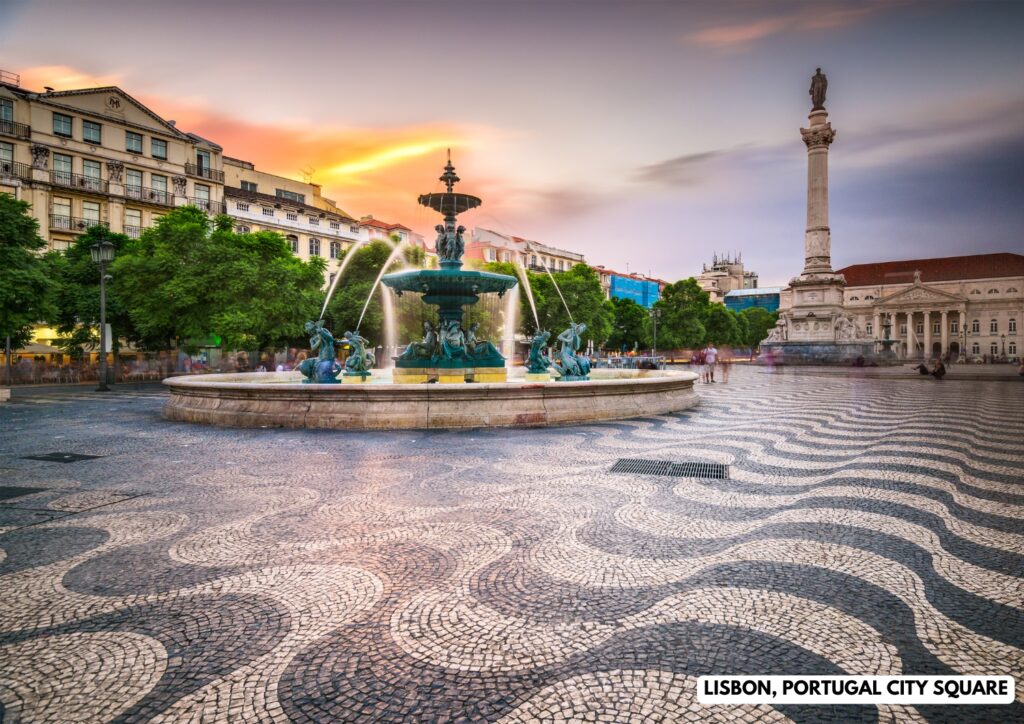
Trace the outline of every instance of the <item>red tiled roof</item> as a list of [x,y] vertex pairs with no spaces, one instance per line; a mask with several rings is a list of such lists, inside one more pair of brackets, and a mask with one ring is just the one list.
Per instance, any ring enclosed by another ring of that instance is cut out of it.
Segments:
[[372,218],[361,219],[359,223],[364,226],[371,226],[377,228],[388,230],[399,229],[403,229],[411,231],[410,227],[397,223],[391,224]]
[[908,283],[913,281],[915,271],[920,271],[922,282],[931,282],[1024,276],[1024,255],[1009,253],[994,253],[975,255],[873,263],[852,265],[836,271],[846,277],[847,286],[866,286],[888,284]]

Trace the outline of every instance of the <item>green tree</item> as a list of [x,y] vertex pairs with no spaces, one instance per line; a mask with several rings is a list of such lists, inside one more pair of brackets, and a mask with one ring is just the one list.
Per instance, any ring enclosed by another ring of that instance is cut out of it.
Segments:
[[[57,287],[54,309],[49,320],[61,335],[58,345],[73,358],[82,358],[87,349],[98,348],[98,333],[100,314],[99,270],[91,255],[91,246],[106,238],[115,245],[115,259],[124,252],[130,241],[126,235],[109,232],[100,226],[94,226],[78,237],[66,251],[52,253]],[[127,310],[109,286],[106,302],[106,317],[112,333],[112,346],[115,356],[119,353],[121,338],[136,342],[138,337]]]
[[33,325],[44,321],[52,315],[52,305],[56,288],[53,279],[54,259],[49,255],[40,255],[47,243],[38,235],[38,221],[29,215],[30,204],[0,192],[0,345],[9,337],[12,350],[22,347],[31,340]]
[[[593,340],[596,346],[603,346],[612,333],[614,310],[612,303],[605,297],[598,274],[590,267],[584,264],[576,264],[570,270],[555,273],[550,276],[546,273],[527,274],[533,293],[541,327],[556,335],[570,326],[570,316],[566,308],[572,312],[571,320],[577,323],[585,323],[587,328],[583,338]],[[527,321],[532,328],[533,321],[531,316]]]
[[614,312],[612,332],[605,345],[608,349],[616,352],[649,347],[651,342],[651,325],[649,312],[646,308],[631,299],[614,297],[611,301]]
[[731,343],[739,346],[748,346],[749,325],[746,317],[730,308],[729,313],[736,323],[736,333],[734,338]]
[[769,311],[760,307],[751,307],[743,310],[740,314],[747,321],[748,329],[745,343],[752,348],[757,348],[762,340],[766,338],[778,320],[778,313]]
[[706,339],[716,345],[726,345],[735,343],[739,330],[738,325],[733,315],[721,304],[716,303],[710,306],[705,323]]
[[693,277],[666,286],[654,306],[661,313],[658,330],[658,345],[660,349],[671,349],[696,348],[703,344],[706,336],[705,323],[709,309],[709,294],[701,289]]
[[141,339],[151,348],[176,340],[185,345],[214,336],[228,349],[250,349],[281,345],[303,337],[302,324],[319,315],[325,263],[320,257],[306,263],[294,256],[283,236],[275,232],[235,233],[230,217],[220,216],[213,222],[196,207],[182,207],[164,216],[156,226],[128,244],[113,264],[114,290]]

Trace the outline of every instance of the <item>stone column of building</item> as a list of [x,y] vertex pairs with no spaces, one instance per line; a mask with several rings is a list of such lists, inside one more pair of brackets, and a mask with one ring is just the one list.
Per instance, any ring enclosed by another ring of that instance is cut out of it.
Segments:
[[835,131],[827,120],[828,114],[825,108],[812,110],[809,116],[810,127],[801,129],[801,134],[808,150],[807,203],[807,214],[805,236],[805,263],[803,274],[832,274],[830,252],[831,247],[828,204],[828,157],[829,147],[835,137]]
[[930,317],[930,311],[926,310],[923,314],[924,343],[923,348],[923,358],[926,359],[930,358],[932,354],[932,331]]
[[883,339],[883,331],[881,325],[881,316],[880,312],[876,311],[873,316],[872,335],[874,339]]
[[965,361],[967,352],[966,347],[967,347],[966,338],[966,312],[963,308],[959,313],[960,347],[960,351],[958,361]]
[[913,359],[916,355],[916,339],[914,325],[914,312],[906,312],[906,325],[907,329],[906,342],[906,353],[905,357],[908,359]]
[[941,335],[940,343],[941,349],[941,355],[947,355],[949,352],[949,333],[948,310],[942,310],[940,327]]

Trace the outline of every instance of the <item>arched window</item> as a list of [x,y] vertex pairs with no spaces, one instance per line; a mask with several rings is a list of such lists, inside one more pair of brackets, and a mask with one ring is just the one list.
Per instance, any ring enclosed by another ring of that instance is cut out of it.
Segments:
[[1017,321],[1015,318],[1011,318],[1008,323],[1008,331],[1011,333],[1017,333]]
[[999,293],[998,289],[993,288],[988,290],[988,294],[997,294]]
[[854,295],[856,296],[852,296],[848,299],[851,301],[859,301],[859,296]]
[[286,238],[290,246],[291,250],[293,254],[298,254],[299,250],[299,241],[297,235],[288,235]]
[[998,343],[994,342],[993,341],[990,345],[990,352],[993,356],[998,355],[999,351],[999,347]]
[[1010,294],[1011,293],[1016,293],[1018,292],[1017,288],[1011,287],[1006,290],[1006,293]]
[[320,256],[320,240],[316,238],[310,238],[308,244],[310,257],[316,256]]
[[994,334],[998,332],[998,322],[995,318],[990,321],[990,333]]
[[865,325],[865,330],[866,334],[870,335],[873,334],[873,323],[871,322],[866,322]]
[[972,354],[976,355],[980,354],[980,347],[979,343],[975,342],[972,346]]
[[982,292],[978,289],[972,289],[970,292],[971,295],[980,295],[981,293]]
[[330,241],[330,259],[337,259],[341,257],[341,242],[337,241]]
[[971,330],[972,334],[980,334],[980,320],[976,319],[972,321],[972,325]]
[[871,295],[866,295],[865,298],[865,300],[874,300],[875,298],[875,296]]
[[238,225],[235,230],[239,233],[249,233],[250,231],[250,227],[245,225]]
[[1017,346],[1015,342],[1011,342],[1008,347],[1008,352],[1012,355],[1016,355],[1017,353]]

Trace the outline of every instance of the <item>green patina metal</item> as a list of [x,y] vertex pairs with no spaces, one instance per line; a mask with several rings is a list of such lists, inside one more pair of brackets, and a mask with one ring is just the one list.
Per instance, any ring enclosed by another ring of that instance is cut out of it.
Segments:
[[322,384],[338,384],[337,375],[343,370],[335,356],[336,341],[331,332],[326,329],[321,321],[310,321],[305,324],[305,330],[310,335],[310,348],[317,353],[317,357],[304,360],[299,364],[299,371],[304,377],[303,383]]
[[546,352],[546,346],[550,336],[550,332],[540,329],[531,341],[530,353],[526,363],[527,372],[531,374],[541,374],[546,373],[551,365],[551,361]]
[[491,342],[476,339],[477,324],[465,329],[462,324],[464,308],[477,304],[481,295],[494,293],[501,296],[518,283],[512,276],[462,269],[465,227],[456,224],[458,214],[477,207],[483,202],[477,197],[452,191],[459,179],[448,155],[448,162],[440,179],[446,186],[446,192],[421,195],[418,203],[442,214],[445,222],[434,227],[437,232],[436,247],[441,269],[407,271],[385,275],[381,281],[398,295],[409,293],[421,294],[424,302],[438,308],[438,325],[425,321],[423,341],[411,343],[402,355],[395,359],[398,368],[429,368],[505,367],[505,359]]
[[570,327],[561,333],[557,339],[562,344],[557,359],[553,361],[553,365],[560,375],[559,381],[584,381],[589,380],[589,374],[591,363],[589,358],[577,353],[581,343],[581,337],[586,329],[585,323],[573,323]]

